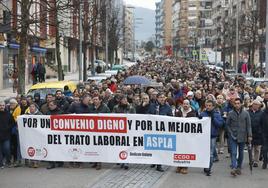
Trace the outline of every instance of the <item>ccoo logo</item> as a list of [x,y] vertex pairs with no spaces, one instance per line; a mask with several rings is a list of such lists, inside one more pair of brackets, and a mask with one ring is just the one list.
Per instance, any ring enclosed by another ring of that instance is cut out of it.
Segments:
[[27,152],[30,157],[33,157],[35,154],[35,149],[33,147],[29,147],[27,151]]
[[119,153],[119,157],[122,161],[123,160],[127,159],[128,153],[126,151],[122,151]]

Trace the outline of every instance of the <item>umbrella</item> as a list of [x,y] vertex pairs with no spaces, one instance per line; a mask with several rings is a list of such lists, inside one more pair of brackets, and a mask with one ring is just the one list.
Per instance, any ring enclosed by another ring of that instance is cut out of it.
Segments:
[[252,169],[253,165],[253,161],[252,152],[252,146],[250,142],[248,145],[248,149],[249,161],[250,171],[252,175],[252,173],[253,167]]
[[132,76],[128,77],[124,80],[124,84],[127,85],[150,85],[151,83],[151,81],[145,77],[144,76],[140,76],[136,75],[137,76]]

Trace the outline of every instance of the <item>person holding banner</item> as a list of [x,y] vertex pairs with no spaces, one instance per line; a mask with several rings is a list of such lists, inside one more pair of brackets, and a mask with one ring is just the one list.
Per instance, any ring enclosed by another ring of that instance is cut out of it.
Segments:
[[[90,113],[96,113],[94,114],[103,113],[110,113],[110,110],[107,105],[102,102],[102,100],[99,95],[97,95],[93,97],[93,103],[90,107]],[[92,168],[96,168],[96,170],[100,170],[101,168],[101,163],[99,162],[97,162],[93,164]]]
[[210,149],[210,163],[209,168],[205,168],[204,171],[204,172],[207,176],[211,176],[211,171],[213,164],[214,156],[214,152],[216,149],[216,140],[219,134],[219,129],[224,125],[224,121],[219,111],[216,110],[216,105],[215,101],[211,100],[207,100],[205,103],[205,110],[200,114],[200,118],[205,117],[210,117],[211,119],[211,130]]
[[[48,108],[49,110],[46,115],[58,115],[63,114],[63,111],[62,110],[58,108],[57,103],[57,101],[53,100],[54,101],[50,101],[48,104]],[[62,162],[51,162],[53,161],[49,162],[49,166],[47,167],[48,171],[50,169],[52,169],[56,167],[56,163],[58,167],[63,167],[64,163]]]
[[[42,115],[42,114],[38,109],[38,105],[35,103],[33,103],[29,105],[29,111],[25,114],[30,115]],[[39,165],[38,162],[39,161],[31,160],[29,164],[29,167],[34,168],[38,168]]]
[[[190,101],[186,99],[186,100],[183,101],[182,107],[177,110],[175,114],[176,117],[182,117],[186,118],[191,117],[196,117],[196,113],[192,107],[191,108]],[[188,168],[186,167],[178,167],[177,166],[176,173],[187,174],[188,172]]]
[[[127,100],[127,96],[123,95],[122,94],[119,98],[119,104],[114,107],[113,109],[113,113],[116,113],[135,114],[136,112],[135,108],[130,104],[129,104]],[[127,163],[122,163],[121,166],[122,169],[123,167],[126,171],[129,167]]]
[[3,158],[3,154],[5,154],[6,164],[6,166],[10,167],[11,165],[11,155],[10,146],[11,132],[12,128],[15,123],[15,121],[13,117],[5,108],[6,106],[4,101],[0,101],[0,123],[1,121],[0,128],[0,168],[4,169]]
[[[165,97],[164,93],[158,93],[157,96],[157,104],[153,105],[149,110],[149,114],[161,115],[168,116],[173,116],[172,110],[170,106],[166,103],[166,95]],[[154,168],[156,165],[156,170],[160,172],[162,172],[164,171],[162,167],[162,165],[157,165],[153,164],[152,163],[151,168]]]
[[[252,134],[251,121],[250,116],[248,112],[242,108],[242,101],[240,98],[236,98],[235,101],[234,106],[234,110],[233,110],[228,114],[226,122],[227,131],[229,136],[228,137],[231,150],[231,167],[232,169],[230,173],[234,176],[239,175],[241,175],[241,171],[244,155],[244,150],[245,144],[247,141],[250,143],[252,139]],[[238,151],[238,160],[237,157],[237,149]]]

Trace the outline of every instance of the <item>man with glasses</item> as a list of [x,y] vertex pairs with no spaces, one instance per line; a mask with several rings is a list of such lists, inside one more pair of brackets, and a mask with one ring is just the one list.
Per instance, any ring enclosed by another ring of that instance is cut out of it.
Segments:
[[[226,122],[227,129],[229,142],[231,151],[231,169],[232,167],[231,175],[235,176],[237,175],[241,175],[241,170],[244,156],[243,155],[245,144],[247,141],[251,143],[252,137],[251,121],[249,113],[242,108],[242,101],[240,98],[236,98],[234,102],[234,109],[228,114]],[[237,149],[238,151],[238,160],[237,157]]]

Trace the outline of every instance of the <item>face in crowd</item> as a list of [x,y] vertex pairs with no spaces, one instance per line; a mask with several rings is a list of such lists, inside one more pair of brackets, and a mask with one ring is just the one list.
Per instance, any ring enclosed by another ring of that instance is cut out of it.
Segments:
[[242,105],[242,103],[240,99],[235,99],[234,104],[235,109],[238,111],[241,109]]
[[165,103],[166,98],[164,94],[160,94],[157,96],[157,100],[160,105],[164,105]]
[[101,100],[99,96],[95,96],[94,98],[93,96],[93,100],[92,98],[94,106],[98,107],[99,106],[101,105]]
[[5,111],[5,104],[2,100],[0,103],[0,110],[1,112]]
[[182,105],[184,110],[186,111],[190,109],[190,104],[189,100],[185,100],[183,101],[183,105]]
[[54,110],[57,108],[57,105],[55,101],[52,101],[48,103],[48,106],[49,110],[53,111]]
[[33,114],[37,111],[37,108],[35,104],[30,104],[29,109],[30,113]]
[[208,100],[205,104],[206,110],[210,112],[213,111],[214,107],[214,103],[213,102],[209,100],[209,102]]
[[63,96],[61,91],[57,91],[55,95],[56,97],[56,99],[61,99]]
[[224,97],[222,95],[218,95],[216,99],[217,100],[217,104],[222,105],[224,102]]

